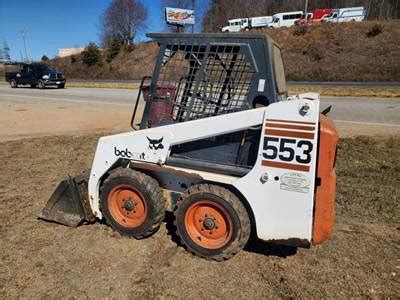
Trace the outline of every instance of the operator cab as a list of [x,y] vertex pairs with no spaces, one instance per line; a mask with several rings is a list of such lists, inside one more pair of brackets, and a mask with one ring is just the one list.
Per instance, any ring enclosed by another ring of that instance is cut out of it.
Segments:
[[[179,122],[183,122],[261,107],[286,99],[287,91],[281,49],[269,36],[262,34],[188,34],[163,33],[147,35],[159,44],[160,48],[152,77],[143,78],[132,118],[132,127],[142,129],[167,125]],[[178,145],[172,147],[169,164],[202,169],[238,176],[246,174],[255,163],[261,131],[261,125],[250,130],[241,131]],[[133,123],[137,120],[138,104],[142,94],[146,105],[139,126]]]

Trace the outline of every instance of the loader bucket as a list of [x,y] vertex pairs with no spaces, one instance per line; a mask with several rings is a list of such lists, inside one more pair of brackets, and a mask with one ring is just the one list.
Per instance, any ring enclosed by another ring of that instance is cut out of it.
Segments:
[[69,177],[68,179],[61,182],[51,196],[46,205],[42,210],[38,217],[41,219],[58,223],[72,227],[77,227],[85,221],[88,222],[93,222],[95,219],[91,211],[88,199],[87,185],[88,183],[88,176],[84,175],[73,178]]

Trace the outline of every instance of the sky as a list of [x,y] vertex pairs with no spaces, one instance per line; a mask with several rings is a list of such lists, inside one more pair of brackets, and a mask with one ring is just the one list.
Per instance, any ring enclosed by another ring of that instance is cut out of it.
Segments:
[[[39,60],[44,54],[51,58],[58,55],[58,48],[67,48],[79,46],[84,46],[91,42],[100,43],[100,38],[99,31],[100,17],[108,5],[110,4],[111,0],[66,0],[62,1],[46,0],[0,0],[0,47],[5,41],[9,46],[12,60],[20,61],[24,54],[23,38],[21,32],[25,30],[28,56],[30,60]],[[162,11],[160,7],[161,0],[143,0],[142,2],[147,7],[149,15],[147,27],[147,32],[157,32],[161,31],[165,28]],[[138,38],[144,40],[143,35]]]

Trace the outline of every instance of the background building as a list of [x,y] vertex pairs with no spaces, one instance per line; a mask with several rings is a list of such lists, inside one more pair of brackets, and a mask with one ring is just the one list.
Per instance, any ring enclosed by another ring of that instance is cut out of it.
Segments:
[[58,56],[61,57],[72,56],[70,55],[80,54],[86,48],[82,47],[76,47],[74,48],[61,48],[60,47]]

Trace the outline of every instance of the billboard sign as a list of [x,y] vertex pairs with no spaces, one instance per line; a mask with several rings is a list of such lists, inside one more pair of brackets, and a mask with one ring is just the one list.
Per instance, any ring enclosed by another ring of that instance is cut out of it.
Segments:
[[166,7],[165,10],[166,21],[168,24],[179,25],[194,25],[195,21],[194,12],[194,10],[181,9],[177,8]]

